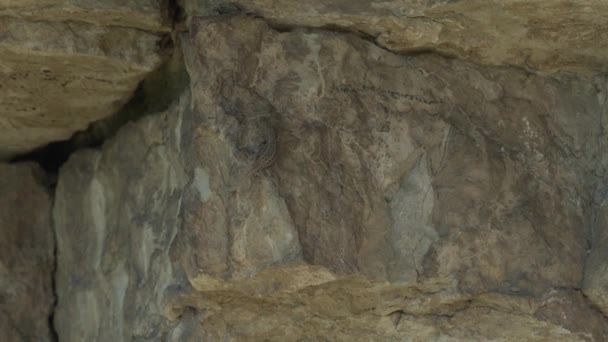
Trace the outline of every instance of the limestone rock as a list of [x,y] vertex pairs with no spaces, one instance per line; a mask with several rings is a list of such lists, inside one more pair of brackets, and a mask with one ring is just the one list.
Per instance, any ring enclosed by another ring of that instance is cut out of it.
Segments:
[[54,237],[51,225],[51,203],[49,194],[43,185],[44,175],[38,166],[31,163],[13,164],[0,164],[0,247],[0,340],[7,342],[36,341],[52,341],[49,319],[52,313],[55,299],[52,279],[55,266],[54,253]]
[[589,254],[585,272],[585,277],[583,285],[583,291],[589,299],[591,299],[604,314],[608,316],[608,224],[608,208],[605,191],[602,187],[598,193],[597,205],[591,215],[591,238],[593,242],[593,247]]
[[[458,275],[459,281],[476,289],[502,287],[532,291],[550,284],[573,287],[581,281],[586,234],[582,229],[586,184],[573,170],[586,175],[585,158],[575,161],[574,153],[586,145],[589,160],[600,151],[591,148],[601,132],[594,124],[599,106],[593,90],[569,96],[567,88],[556,81],[512,70],[482,69],[471,64],[429,56],[410,58],[395,56],[357,38],[322,32],[283,34],[268,29],[262,21],[207,22],[193,41],[217,47],[202,57],[203,72],[191,74],[197,87],[192,91],[198,108],[209,108],[210,125],[225,139],[234,139],[236,129],[264,114],[277,122],[280,143],[275,180],[298,231],[304,259],[344,274],[357,269],[369,276],[396,281],[414,281],[420,277]],[[197,77],[214,74],[226,79],[232,71],[240,76],[215,94],[216,84]],[[579,127],[561,125],[574,106],[579,113]],[[513,247],[527,267],[511,270],[507,255],[513,256]],[[253,42],[261,42],[265,50],[242,57],[242,51],[257,49]],[[202,155],[229,155],[229,151],[208,151]],[[210,143],[188,144],[209,150]],[[279,58],[273,51],[285,51]],[[533,264],[544,265],[539,272]],[[258,186],[266,187],[264,177]],[[360,74],[351,70],[367,70]]]
[[159,45],[161,38],[158,33],[168,30],[167,23],[162,21],[163,13],[157,1],[130,1],[128,6],[112,1],[42,1],[30,2],[0,1],[0,57],[2,64],[0,71],[0,159],[6,159],[20,153],[24,153],[50,142],[69,138],[74,132],[86,128],[89,123],[114,113],[131,97],[139,82],[163,61]]
[[207,15],[220,12],[229,3],[243,12],[262,16],[278,27],[325,27],[359,33],[388,49],[399,52],[414,53],[431,51],[479,63],[501,65],[513,65],[550,72],[564,70],[587,74],[608,71],[608,3],[604,1],[570,0],[430,0],[426,1],[408,0],[381,1],[377,0],[312,0],[308,1],[288,0],[244,0],[230,1],[184,0],[186,9],[194,15]]
[[[485,67],[433,55],[399,56],[353,35],[317,30],[275,31],[263,20],[237,16],[193,19],[190,37],[182,42],[192,87],[167,111],[128,125],[100,150],[78,151],[60,171],[54,213],[58,250],[56,330],[61,341],[101,340],[242,341],[351,340],[527,340],[600,341],[608,339],[607,320],[579,292],[590,236],[585,228],[592,191],[600,178],[601,135],[599,90],[593,83],[569,77],[544,77],[513,68]],[[246,178],[247,154],[255,154],[264,142],[258,131],[260,122],[270,122],[278,137],[277,161],[268,169]]]
[[[78,152],[61,172],[54,208],[54,219],[57,236],[57,255],[58,267],[56,276],[58,301],[54,324],[61,341],[106,340],[122,341],[137,338],[148,341],[161,332],[163,297],[168,286],[180,286],[179,273],[174,275],[170,253],[171,244],[180,227],[181,193],[186,180],[173,145],[178,140],[169,137],[177,130],[166,122],[176,123],[169,115],[143,122],[120,133],[115,142],[107,145],[103,157],[99,152],[85,150]],[[124,143],[133,148],[126,150]]]
[[111,26],[137,28],[142,30],[155,32],[168,31],[170,26],[168,7],[163,8],[163,1],[157,0],[132,0],[128,1],[108,0],[22,0],[18,1],[10,0],[0,0],[0,16],[19,18],[35,21],[41,20],[55,22],[75,21],[89,23],[101,26]]

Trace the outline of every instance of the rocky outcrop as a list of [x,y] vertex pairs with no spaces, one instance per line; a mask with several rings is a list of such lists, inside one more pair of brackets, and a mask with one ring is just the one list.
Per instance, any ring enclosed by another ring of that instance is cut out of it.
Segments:
[[512,65],[545,72],[565,71],[587,76],[608,72],[608,36],[608,5],[601,1],[544,0],[531,2],[519,0],[413,1],[338,1],[250,0],[246,1],[196,0],[156,1],[65,0],[23,1],[0,0],[0,54],[3,64],[0,77],[0,159],[9,159],[49,143],[67,139],[90,124],[114,114],[130,99],[140,83],[165,60],[171,40],[168,36],[181,5],[191,16],[208,16],[230,14],[248,14],[264,17],[275,29],[318,28],[355,33],[379,46],[398,53],[437,53],[478,63],[494,65]]
[[[598,207],[595,192],[602,180],[604,90],[599,84],[566,76],[545,77],[514,68],[481,66],[431,54],[401,57],[355,35],[315,29],[275,30],[262,19],[240,16],[192,19],[191,35],[181,42],[192,85],[169,110],[128,125],[100,150],[78,151],[61,170],[53,214],[57,237],[57,307],[55,325],[60,341],[105,340],[248,341],[439,339],[452,340],[527,340],[602,341],[608,339],[607,319],[595,306],[604,310],[601,275],[588,282],[589,300],[580,292],[587,255],[601,246],[592,233],[599,228],[589,215]],[[274,129],[278,140],[276,161],[270,168],[248,176],[249,163],[265,142],[264,127]],[[606,265],[598,258],[586,271],[597,272]]]
[[86,128],[89,123],[113,114],[127,102],[142,79],[163,62],[161,38],[170,30],[168,15],[158,1],[128,1],[124,3],[113,1],[80,1],[72,0],[20,1],[0,0],[0,57],[2,64],[0,71],[0,159],[7,159],[54,141],[67,139],[75,132]]
[[186,9],[194,15],[242,12],[262,16],[279,28],[302,27],[326,28],[358,33],[382,47],[401,53],[415,53],[434,52],[479,63],[497,65],[512,65],[550,72],[565,71],[586,74],[593,74],[608,71],[608,4],[604,1],[570,0],[428,0],[424,1],[402,0],[389,1],[379,0],[359,0],[337,1],[315,0],[306,1],[290,0],[240,0],[234,1],[182,0]]
[[585,276],[583,284],[583,291],[588,298],[599,307],[606,316],[608,316],[608,214],[607,199],[605,186],[598,188],[597,195],[596,204],[592,209],[589,219],[591,221],[590,228],[591,226],[590,238],[593,248],[589,251],[585,271]]
[[53,336],[49,319],[52,315],[55,298],[53,291],[53,275],[55,267],[54,252],[54,235],[51,225],[51,201],[44,184],[46,180],[41,169],[32,163],[14,164],[15,165],[0,164],[0,247],[0,340],[7,342],[36,341],[52,341]]

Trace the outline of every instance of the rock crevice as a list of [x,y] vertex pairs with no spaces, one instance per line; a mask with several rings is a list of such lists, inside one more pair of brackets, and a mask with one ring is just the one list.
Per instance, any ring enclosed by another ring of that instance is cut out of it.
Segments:
[[[296,3],[291,0],[234,2],[185,0],[172,2],[179,24],[168,23],[159,1],[141,0],[126,5],[105,1],[49,0],[40,15],[27,10],[28,2],[18,10],[0,1],[0,13],[14,13],[0,21],[27,20],[71,7],[84,32],[71,35],[86,60],[99,60],[106,66],[77,64],[98,88],[75,87],[68,106],[91,108],[91,94],[113,93],[95,100],[109,106],[77,125],[104,117],[63,145],[67,161],[56,160],[58,176],[51,198],[34,174],[41,172],[35,164],[22,161],[0,167],[0,191],[0,228],[8,238],[0,253],[0,314],[8,317],[2,340],[19,341],[34,336],[38,340],[290,341],[309,340],[509,340],[608,341],[608,303],[606,263],[605,157],[606,80],[599,76],[606,55],[586,44],[599,34],[587,30],[604,25],[603,5],[597,4],[587,23],[574,29],[548,19],[564,13],[566,4],[558,0],[548,14],[516,0],[502,2],[504,13],[494,12],[496,1],[347,1]],[[276,159],[252,173],[245,154],[255,155],[268,142],[257,125],[262,119],[276,134]],[[0,56],[40,47],[28,41],[38,33],[33,30],[15,33],[0,48]],[[23,122],[35,128],[36,121],[8,110],[9,130]],[[170,30],[176,53],[166,54],[155,48]],[[36,301],[36,316],[20,307],[17,293]],[[589,10],[574,0],[569,18],[575,23]],[[57,57],[71,46],[50,43],[43,51]],[[61,16],[41,24],[52,30],[68,25]],[[27,77],[0,70],[0,75],[27,86]],[[42,60],[12,58],[14,65],[39,65]],[[9,154],[30,149],[15,139]],[[119,32],[126,33],[116,45],[104,39]],[[562,34],[560,42],[546,33],[552,30]],[[59,86],[59,78],[50,80],[48,90]],[[579,49],[564,49],[575,40]]]

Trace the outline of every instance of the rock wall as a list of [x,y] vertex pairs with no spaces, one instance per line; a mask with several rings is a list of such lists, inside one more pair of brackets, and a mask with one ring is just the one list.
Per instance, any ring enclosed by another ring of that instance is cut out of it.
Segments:
[[[117,341],[391,341],[397,340],[608,341],[606,135],[608,96],[606,33],[608,9],[603,2],[493,1],[235,1],[84,1],[0,2],[0,19],[9,39],[0,41],[0,53],[9,56],[6,78],[24,84],[4,94],[9,104],[0,114],[10,125],[0,125],[0,153],[11,155],[57,139],[43,122],[13,110],[30,102],[61,117],[83,108],[76,121],[56,122],[64,138],[93,120],[115,113],[138,87],[132,102],[98,127],[114,126],[136,116],[98,149],[77,149],[60,169],[56,187],[45,184],[43,172],[31,162],[0,167],[0,220],[5,246],[0,251],[0,322],[0,340]],[[14,79],[10,70],[22,68],[25,75],[53,58],[70,60],[60,65],[73,71],[74,91],[60,90],[59,77],[46,83]],[[273,164],[251,173],[252,161],[276,141]],[[19,93],[42,93],[33,103]],[[85,85],[88,75],[96,75],[94,85]],[[40,27],[59,35],[42,35]]]
[[237,11],[262,16],[278,27],[306,27],[323,28],[357,33],[387,49],[404,53],[432,52],[485,64],[498,65],[513,65],[547,72],[566,71],[587,74],[607,72],[608,52],[608,3],[601,0],[422,0],[311,0],[307,1],[287,0],[238,0],[227,3],[220,0],[183,0],[184,8],[193,15],[209,15]]
[[55,141],[68,139],[75,132],[86,128],[88,124],[113,114],[127,102],[143,78],[163,62],[162,35],[171,30],[158,0],[124,1],[107,0],[97,1],[64,0],[24,1],[0,0],[0,59],[2,63],[0,70],[0,160],[5,160]]
[[32,162],[12,165],[0,164],[0,247],[0,340],[9,342],[18,341],[53,341],[52,323],[49,319],[53,312],[55,297],[53,286],[53,277],[55,269],[54,247],[54,234],[51,224],[51,200],[46,188],[44,172]]
[[[581,291],[593,222],[589,221],[600,162],[602,129],[597,123],[602,104],[598,100],[599,88],[584,80],[540,76],[514,68],[484,67],[435,55],[399,56],[353,35],[322,30],[274,30],[264,20],[241,16],[218,18],[195,18],[183,48],[192,85],[169,110],[126,127],[99,151],[78,151],[61,170],[54,211],[58,240],[58,303],[55,323],[60,340],[306,340],[387,340],[396,338],[464,340],[607,340],[607,322],[600,301],[591,302]],[[263,145],[263,128],[270,126],[277,133],[277,160],[268,170],[247,176],[247,151]]]

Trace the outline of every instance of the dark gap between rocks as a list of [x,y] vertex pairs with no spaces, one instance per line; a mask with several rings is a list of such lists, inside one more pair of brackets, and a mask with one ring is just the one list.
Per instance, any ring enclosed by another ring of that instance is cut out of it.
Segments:
[[[98,121],[90,123],[87,129],[74,133],[68,140],[52,142],[29,152],[15,157],[8,162],[14,163],[28,161],[36,162],[44,169],[46,176],[43,182],[47,187],[51,197],[53,197],[59,170],[72,154],[78,150],[86,148],[99,148],[123,126],[129,122],[151,114],[166,110],[169,106],[189,84],[189,79],[183,59],[183,55],[175,34],[167,34],[159,40],[159,51],[165,57],[164,61],[158,69],[150,73],[138,86],[130,100],[117,112],[108,117]],[[47,320],[50,341],[59,341],[59,337],[54,325],[55,315],[58,298],[56,285],[57,257],[57,237],[54,235],[53,248],[53,268],[51,272],[51,289],[53,297],[52,308]],[[175,24],[183,19],[183,12],[174,0],[168,0],[168,15],[175,30]]]
[[52,219],[50,220],[53,233],[53,267],[51,271],[51,289],[53,296],[52,309],[50,315],[49,314],[48,319],[49,335],[50,341],[55,342],[59,341],[58,334],[54,324],[55,314],[57,306],[58,301],[57,286],[56,275],[58,263],[57,262],[57,240],[56,231],[53,226],[53,222]]
[[166,110],[169,106],[189,84],[189,77],[187,73],[179,43],[173,40],[174,35],[168,35],[165,39],[161,39],[159,48],[166,55],[165,60],[159,68],[151,73],[141,82],[131,98],[119,111],[106,118],[90,123],[87,129],[75,133],[67,140],[53,142],[29,152],[13,158],[10,162],[34,161],[42,167],[49,177],[48,186],[52,188],[55,186],[58,171],[74,152],[81,149],[90,148],[99,148],[119,130],[124,125],[139,118]]

